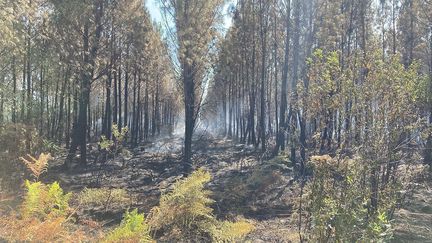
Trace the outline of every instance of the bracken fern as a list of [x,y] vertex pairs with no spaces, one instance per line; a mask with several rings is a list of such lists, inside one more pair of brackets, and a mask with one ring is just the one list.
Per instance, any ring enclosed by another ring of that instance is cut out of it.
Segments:
[[150,229],[145,220],[144,214],[139,214],[136,208],[130,212],[127,210],[120,225],[107,235],[103,242],[109,243],[126,242],[143,242],[145,243],[150,242],[154,242],[150,235]]
[[211,192],[204,189],[205,183],[209,182],[211,178],[211,174],[203,170],[199,169],[186,178],[175,183],[171,192],[162,195],[159,206],[152,209],[150,215],[149,223],[154,231],[162,231],[168,237],[170,241],[174,240],[193,241],[213,240],[215,242],[230,242],[241,239],[253,229],[253,225],[245,221],[236,222],[220,221],[216,219],[210,206],[214,202],[210,197]]
[[47,171],[48,165],[48,161],[52,159],[51,155],[49,153],[47,154],[41,153],[38,159],[37,159],[30,155],[26,156],[30,159],[23,158],[25,157],[20,157],[21,161],[23,161],[26,166],[32,173],[36,180],[39,180],[40,175],[45,172]]

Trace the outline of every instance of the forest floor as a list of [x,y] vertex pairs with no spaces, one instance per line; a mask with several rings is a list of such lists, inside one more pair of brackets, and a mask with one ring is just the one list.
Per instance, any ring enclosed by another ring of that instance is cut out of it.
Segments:
[[[298,200],[299,190],[292,165],[287,164],[287,160],[280,157],[269,160],[264,160],[254,147],[239,144],[227,139],[203,136],[195,144],[194,148],[195,154],[193,159],[195,168],[202,167],[211,173],[213,179],[207,186],[212,192],[212,198],[216,201],[213,206],[215,215],[220,218],[229,219],[246,218],[255,222],[256,230],[250,234],[247,239],[253,242],[298,242],[298,234],[296,222],[292,219],[293,203]],[[147,144],[143,144],[131,150],[132,157],[126,160],[119,157],[102,164],[93,162],[98,152],[94,150],[90,151],[89,165],[84,168],[78,166],[70,171],[65,171],[62,166],[65,156],[58,156],[51,164],[47,174],[43,176],[42,181],[47,182],[59,181],[61,186],[67,191],[78,192],[85,188],[121,188],[126,189],[131,198],[127,205],[113,205],[103,208],[89,208],[80,210],[77,222],[89,220],[96,221],[105,228],[118,224],[126,208],[138,208],[147,214],[152,207],[157,205],[161,194],[171,188],[173,182],[183,177],[181,173],[181,153],[182,139],[166,137]],[[432,242],[432,190],[431,183],[419,185],[408,199],[409,203],[395,213],[395,242]]]
[[[261,155],[251,146],[237,144],[230,140],[219,138],[201,138],[195,144],[193,161],[196,168],[202,167],[211,173],[213,179],[207,186],[212,192],[212,198],[216,201],[213,205],[215,216],[226,219],[246,218],[253,221],[257,229],[247,237],[254,242],[286,242],[286,238],[294,240],[298,237],[296,229],[290,221],[293,199],[295,195],[294,176],[293,169],[283,161],[274,160],[270,161],[262,160]],[[169,189],[173,182],[183,177],[181,173],[181,153],[182,139],[169,137],[131,149],[132,157],[126,161],[120,158],[110,160],[104,164],[92,163],[96,151],[90,153],[89,165],[83,169],[77,167],[70,171],[65,171],[61,166],[64,156],[58,157],[51,165],[47,174],[43,177],[43,181],[48,182],[59,181],[60,185],[67,191],[77,192],[86,187],[91,188],[122,188],[127,190],[132,199],[129,205],[113,205],[108,209],[89,209],[80,216],[101,222],[106,227],[119,223],[122,215],[127,208],[138,208],[146,213],[153,207],[157,205],[161,193]]]
[[432,183],[430,179],[418,185],[405,201],[407,202],[403,207],[396,212],[394,226],[395,224],[394,242],[425,242],[432,243]]

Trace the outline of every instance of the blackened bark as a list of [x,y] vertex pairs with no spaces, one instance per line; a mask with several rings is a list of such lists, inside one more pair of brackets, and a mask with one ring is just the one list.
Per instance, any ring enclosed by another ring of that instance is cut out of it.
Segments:
[[284,64],[282,72],[281,98],[279,122],[279,130],[276,143],[275,155],[281,150],[285,150],[285,135],[287,128],[286,116],[287,106],[287,94],[288,72],[289,66],[290,44],[290,20],[291,6],[291,2],[292,1],[288,0],[287,5],[286,29],[285,48]]
[[87,150],[86,145],[87,140],[86,137],[88,119],[87,115],[89,104],[91,87],[91,83],[96,63],[95,63],[97,56],[99,45],[99,40],[101,36],[102,30],[103,5],[104,1],[102,0],[94,1],[94,10],[96,30],[93,44],[90,47],[89,25],[90,25],[89,21],[84,24],[83,43],[83,67],[80,74],[81,81],[80,90],[79,104],[78,119],[73,128],[72,142],[69,151],[69,153],[64,164],[70,169],[72,159],[74,156],[79,145],[81,154],[80,161],[81,165],[86,165]]

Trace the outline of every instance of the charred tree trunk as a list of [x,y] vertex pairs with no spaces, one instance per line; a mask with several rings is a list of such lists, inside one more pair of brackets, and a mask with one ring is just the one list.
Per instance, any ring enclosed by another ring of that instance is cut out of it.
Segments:
[[91,85],[92,80],[95,67],[95,63],[99,46],[99,40],[102,32],[103,0],[98,0],[94,2],[94,10],[96,30],[93,44],[90,47],[89,27],[90,23],[88,22],[84,23],[83,44],[83,62],[84,64],[80,74],[81,81],[80,86],[80,93],[79,104],[78,119],[73,128],[72,142],[69,151],[69,153],[64,164],[70,169],[72,159],[74,156],[79,145],[81,155],[80,159],[81,165],[85,166],[87,162],[86,135],[88,119],[87,115],[90,97]]
[[287,130],[286,114],[287,108],[287,94],[288,74],[289,66],[290,44],[290,20],[291,6],[291,2],[292,1],[288,0],[287,4],[286,31],[285,43],[284,64],[282,74],[281,97],[279,123],[279,131],[277,136],[275,153],[277,154],[280,150],[285,150],[285,134]]

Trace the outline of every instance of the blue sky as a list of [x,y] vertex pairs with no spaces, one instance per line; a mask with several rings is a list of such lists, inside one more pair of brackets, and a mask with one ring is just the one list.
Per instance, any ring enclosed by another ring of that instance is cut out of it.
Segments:
[[157,22],[161,22],[162,20],[162,18],[159,6],[157,6],[157,0],[147,0],[146,2],[146,6],[150,13],[152,20],[156,21]]

